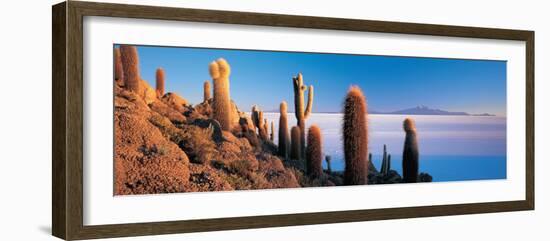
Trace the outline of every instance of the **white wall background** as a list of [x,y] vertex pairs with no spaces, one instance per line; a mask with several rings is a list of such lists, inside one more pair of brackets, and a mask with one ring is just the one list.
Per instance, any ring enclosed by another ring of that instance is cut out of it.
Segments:
[[[0,101],[2,105],[0,120],[0,240],[57,240],[50,235],[51,201],[51,5],[59,1],[5,1],[0,9],[0,71]],[[330,1],[301,0],[252,1],[248,0],[224,1],[209,0],[195,1],[178,1],[170,0],[158,1],[135,0],[115,2],[126,2],[198,8],[323,16],[381,20],[536,30],[536,123],[549,123],[550,111],[544,104],[550,101],[548,96],[550,71],[547,67],[550,63],[550,13],[546,1],[525,0],[521,1],[483,1],[391,0],[367,2],[346,0]],[[355,238],[363,240],[509,240],[547,240],[550,236],[547,229],[550,221],[550,176],[545,173],[550,167],[542,151],[536,154],[536,211],[488,214],[321,225],[158,236],[121,239],[126,240],[272,240],[336,240],[344,238]],[[550,144],[544,137],[550,131],[548,125],[536,125],[536,150],[542,150]]]

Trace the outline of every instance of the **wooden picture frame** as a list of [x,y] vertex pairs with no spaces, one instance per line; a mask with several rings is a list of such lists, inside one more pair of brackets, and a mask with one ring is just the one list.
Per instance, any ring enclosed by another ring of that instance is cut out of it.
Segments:
[[[68,240],[180,233],[303,225],[423,217],[528,210],[534,210],[534,39],[534,32],[530,31],[422,24],[363,20],[235,12],[117,4],[69,1],[52,6],[52,24],[53,28],[52,53],[53,108],[52,190],[52,231],[54,236]],[[525,42],[526,76],[526,154],[525,158],[526,172],[525,200],[482,203],[359,210],[243,217],[143,223],[88,226],[83,225],[83,20],[83,16],[99,16],[233,24],[309,28],[320,29],[409,34],[504,40],[516,40]]]

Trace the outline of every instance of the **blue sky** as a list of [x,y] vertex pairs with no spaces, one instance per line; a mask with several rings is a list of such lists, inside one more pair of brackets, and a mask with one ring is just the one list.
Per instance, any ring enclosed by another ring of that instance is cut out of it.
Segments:
[[232,69],[230,80],[231,97],[237,104],[241,110],[249,111],[252,105],[257,104],[264,110],[277,110],[280,102],[284,100],[289,103],[289,111],[293,112],[293,96],[292,77],[301,71],[307,85],[313,84],[315,88],[314,112],[337,112],[341,110],[344,97],[350,85],[360,85],[366,96],[369,109],[379,111],[391,111],[409,108],[421,105],[451,111],[465,111],[471,113],[490,113],[503,116],[506,112],[506,61],[446,59],[360,55],[331,54],[214,49],[144,46],[138,46],[142,78],[154,86],[156,68],[161,67],[166,71],[166,91],[178,93],[194,104],[202,102],[202,85],[205,80],[209,80],[208,64],[215,59],[222,57],[228,61]]

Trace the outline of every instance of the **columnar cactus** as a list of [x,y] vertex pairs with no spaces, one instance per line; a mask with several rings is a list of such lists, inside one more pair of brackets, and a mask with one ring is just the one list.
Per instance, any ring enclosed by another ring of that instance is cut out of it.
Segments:
[[367,184],[367,177],[368,163],[366,159],[368,152],[367,106],[365,97],[360,88],[356,86],[352,86],[349,90],[345,99],[344,107],[343,136],[345,159],[344,184],[347,185],[358,185]]
[[275,122],[271,121],[271,127],[270,138],[271,142],[274,142],[274,123]]
[[289,155],[290,142],[288,130],[287,115],[287,104],[284,100],[280,105],[279,131],[278,138],[278,150],[279,156],[283,157],[284,159],[288,159]]
[[268,134],[269,132],[269,127],[268,120],[266,119],[264,119],[264,123],[263,126],[264,130],[263,130],[265,134],[266,138],[266,140],[269,140],[270,138]]
[[386,171],[385,175],[388,175],[390,170],[391,170],[391,154],[388,154],[387,163]]
[[322,166],[323,157],[322,150],[322,137],[320,128],[316,125],[312,125],[308,131],[306,153],[306,166],[307,174],[311,177],[316,178],[321,176],[323,171]]
[[383,154],[381,167],[380,172],[384,174],[384,176],[387,172],[387,160],[388,156],[386,148],[386,146],[384,143],[383,150]]
[[120,50],[121,60],[123,69],[124,83],[125,88],[131,91],[138,93],[140,90],[140,81],[141,81],[139,69],[139,59],[137,49],[135,46],[127,45],[121,45]]
[[408,183],[412,183],[417,182],[417,180],[419,169],[419,154],[417,138],[416,129],[414,121],[410,118],[406,118],[403,124],[404,130],[406,134],[404,145],[402,167],[403,165],[403,182]]
[[[300,72],[296,77],[293,77],[294,98],[295,108],[295,114],[297,121],[299,127],[301,132],[301,147],[305,146],[305,121],[309,116],[311,114],[314,94],[312,85],[309,86],[308,95],[308,100],[306,108],[304,110],[304,93],[307,87],[303,83],[303,77]],[[302,150],[301,159],[305,158],[305,150]]]
[[114,48],[114,77],[115,81],[120,85],[123,85],[123,68],[121,58],[120,49],[118,48]]
[[203,85],[203,102],[205,102],[211,98],[210,81],[206,80]]
[[332,172],[331,165],[331,157],[330,155],[326,155],[325,158],[325,159],[327,166],[327,172],[330,174]]
[[266,121],[263,117],[263,113],[258,106],[254,105],[251,113],[254,126],[258,129],[258,135],[261,137],[259,138],[265,141],[269,139],[267,130],[266,125]]
[[301,151],[301,146],[300,135],[301,137],[300,128],[297,126],[293,126],[291,129],[291,143],[290,158],[294,160],[298,160],[300,159]]
[[156,73],[156,91],[157,95],[159,98],[163,96],[165,91],[165,73],[164,69],[160,68],[157,68]]
[[219,122],[223,130],[227,131],[231,131],[233,116],[232,118],[231,109],[230,86],[229,80],[230,70],[230,66],[225,59],[221,58],[217,60],[210,63],[209,67],[209,71],[214,83],[213,106],[213,118]]

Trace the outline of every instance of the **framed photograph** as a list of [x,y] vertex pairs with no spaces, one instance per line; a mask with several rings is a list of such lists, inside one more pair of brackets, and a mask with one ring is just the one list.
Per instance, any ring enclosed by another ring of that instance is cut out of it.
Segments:
[[69,240],[331,223],[528,210],[534,210],[534,32],[530,31],[238,12],[68,1],[53,6],[53,136],[52,225],[53,235]]

